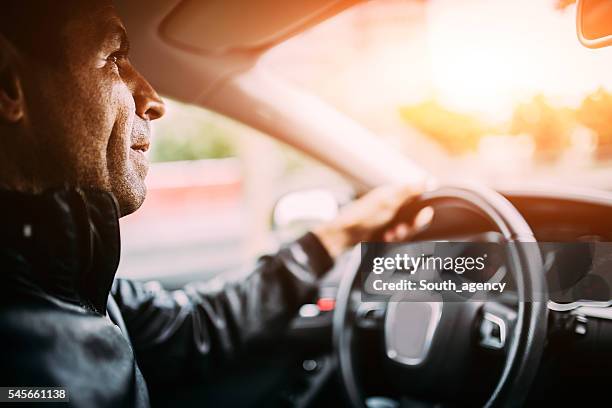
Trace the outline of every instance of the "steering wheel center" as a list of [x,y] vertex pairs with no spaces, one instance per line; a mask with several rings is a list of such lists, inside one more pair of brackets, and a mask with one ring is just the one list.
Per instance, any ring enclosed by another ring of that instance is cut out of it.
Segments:
[[387,357],[396,362],[409,366],[421,366],[429,355],[435,335],[441,319],[443,306],[443,302],[405,302],[400,300],[389,303],[385,319],[385,344]]

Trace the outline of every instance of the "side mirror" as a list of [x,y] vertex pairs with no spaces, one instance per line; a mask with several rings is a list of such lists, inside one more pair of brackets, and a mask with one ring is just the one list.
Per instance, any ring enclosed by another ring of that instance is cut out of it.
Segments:
[[281,241],[287,241],[295,238],[309,230],[317,224],[335,218],[339,210],[340,202],[334,193],[328,190],[322,189],[307,189],[288,193],[282,196],[275,204],[272,215],[272,228],[278,236]]
[[600,48],[605,46],[612,45],[612,0],[578,0],[577,7],[576,27],[579,41],[585,46],[589,48]]

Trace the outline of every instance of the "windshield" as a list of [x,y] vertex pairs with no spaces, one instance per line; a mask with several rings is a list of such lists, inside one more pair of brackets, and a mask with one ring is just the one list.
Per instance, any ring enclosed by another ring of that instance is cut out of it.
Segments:
[[612,140],[612,51],[608,49],[595,51],[582,48],[575,35],[575,7],[571,1],[435,0],[411,2],[380,0],[361,4],[279,45],[267,53],[260,63],[280,76],[319,96],[367,127],[439,178],[471,179],[493,185],[539,183],[612,188]]

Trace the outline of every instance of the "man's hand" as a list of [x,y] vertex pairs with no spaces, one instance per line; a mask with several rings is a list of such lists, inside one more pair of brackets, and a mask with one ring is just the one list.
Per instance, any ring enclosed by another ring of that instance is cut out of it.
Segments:
[[316,228],[312,231],[319,239],[334,259],[344,251],[360,242],[368,240],[377,233],[382,235],[383,239],[388,242],[393,242],[405,240],[421,225],[428,222],[431,217],[431,212],[424,217],[419,217],[413,223],[402,222],[398,224],[391,224],[401,207],[422,192],[413,187],[401,186],[384,186],[375,189],[343,208],[337,218]]

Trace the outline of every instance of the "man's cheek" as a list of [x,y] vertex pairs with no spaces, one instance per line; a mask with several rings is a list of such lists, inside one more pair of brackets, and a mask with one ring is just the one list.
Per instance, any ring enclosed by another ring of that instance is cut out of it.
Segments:
[[129,163],[130,146],[125,137],[127,127],[125,122],[121,123],[116,123],[113,131],[110,137],[107,150],[107,160],[110,174],[114,177],[121,177],[127,170]]
[[109,142],[113,144],[117,152],[121,151],[126,158],[128,157],[131,145],[131,134],[134,117],[134,108],[133,99],[126,87],[117,86],[112,94],[112,101],[109,101],[110,106],[112,106],[114,114],[113,130]]
[[135,105],[133,97],[128,88],[124,86],[119,86],[117,91],[118,95],[116,99],[115,99],[117,111],[117,123],[119,123],[123,140],[128,151],[131,145],[131,136],[134,123],[135,111]]

